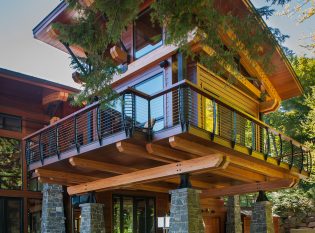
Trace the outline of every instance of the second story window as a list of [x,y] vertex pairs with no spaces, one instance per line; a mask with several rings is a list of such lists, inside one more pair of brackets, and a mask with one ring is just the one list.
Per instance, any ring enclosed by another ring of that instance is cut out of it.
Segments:
[[0,129],[3,129],[13,131],[21,131],[22,129],[22,122],[20,117],[4,114],[0,113]]
[[150,17],[151,10],[147,10],[145,11],[139,15],[134,24],[134,57],[137,59],[157,48],[163,44],[162,36],[162,32],[163,30],[157,22],[156,23],[152,23],[151,16]]

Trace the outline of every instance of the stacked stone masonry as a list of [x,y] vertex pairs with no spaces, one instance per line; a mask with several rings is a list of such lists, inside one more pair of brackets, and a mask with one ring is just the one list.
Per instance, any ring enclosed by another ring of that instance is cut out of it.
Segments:
[[227,212],[226,229],[226,233],[242,233],[242,225],[241,216],[240,199],[238,195],[234,196],[232,196],[228,197],[227,206]]
[[253,208],[252,215],[250,230],[251,233],[274,233],[274,228],[272,216],[272,203],[268,201],[260,201],[262,202],[257,202],[255,203]]
[[187,188],[184,188],[171,191],[171,198],[170,221],[170,226],[169,233],[204,233],[204,229],[199,199],[199,191],[193,189]]
[[43,195],[42,210],[41,232],[44,233],[65,233],[65,222],[63,202],[63,190],[61,185],[51,184],[43,184],[43,192],[42,190]]
[[105,233],[104,213],[103,209],[104,205],[99,203],[85,203],[87,204],[82,204],[80,205],[81,209],[81,215],[80,232],[83,233]]

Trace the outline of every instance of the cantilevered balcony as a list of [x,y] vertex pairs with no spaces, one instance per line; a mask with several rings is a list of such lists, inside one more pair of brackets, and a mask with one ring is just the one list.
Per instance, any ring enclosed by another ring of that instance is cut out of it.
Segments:
[[[234,156],[242,160],[230,160],[239,167],[243,166],[244,161],[250,161],[249,169],[253,169],[254,164],[267,164],[275,170],[279,169],[299,177],[307,177],[311,170],[311,155],[309,149],[293,139],[277,131],[266,124],[246,113],[228,104],[223,100],[216,96],[204,91],[191,82],[184,80],[160,92],[150,96],[130,88],[124,91],[114,102],[104,106],[96,102],[65,118],[26,137],[26,157],[29,170],[44,168],[51,170],[71,171],[68,158],[79,158],[101,162],[109,162],[131,168],[135,166],[141,169],[207,155],[211,152]],[[258,167],[259,172],[268,175],[268,171]],[[213,172],[221,176],[226,176],[224,172]],[[246,177],[240,177],[239,181],[246,181]],[[119,157],[120,152],[128,156]],[[234,179],[233,175],[228,175],[229,179]],[[279,174],[278,178],[285,178]],[[145,163],[146,159],[152,162]],[[99,178],[103,177],[100,172]],[[259,176],[257,181],[261,181]]]

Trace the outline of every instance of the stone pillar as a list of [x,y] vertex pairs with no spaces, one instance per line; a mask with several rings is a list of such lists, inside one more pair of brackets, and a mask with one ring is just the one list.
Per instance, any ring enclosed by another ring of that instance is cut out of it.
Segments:
[[171,191],[171,198],[170,221],[170,226],[169,233],[204,233],[204,227],[202,219],[202,215],[200,207],[199,196],[200,191],[189,188],[183,188]]
[[81,215],[80,232],[83,233],[105,233],[105,229],[104,216],[103,209],[104,205],[99,203],[86,203],[80,205],[81,209]]
[[226,229],[226,233],[242,233],[242,224],[241,217],[240,200],[239,195],[234,195],[236,196],[230,196],[228,197],[227,206],[227,212]]
[[61,185],[43,183],[43,192],[42,190],[43,195],[42,208],[41,231],[43,233],[65,233],[65,222],[63,202],[63,189]]
[[250,232],[253,233],[274,233],[274,229],[272,213],[272,203],[268,201],[267,197],[265,196],[264,192],[260,191],[259,195],[256,202],[253,207],[251,221]]

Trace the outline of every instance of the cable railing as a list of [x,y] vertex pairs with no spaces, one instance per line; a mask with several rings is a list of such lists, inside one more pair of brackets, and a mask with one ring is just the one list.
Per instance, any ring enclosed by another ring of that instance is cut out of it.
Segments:
[[263,154],[265,161],[270,157],[275,159],[279,165],[283,162],[288,164],[290,168],[295,167],[302,171],[311,172],[312,164],[312,158],[310,150],[295,140],[277,131],[268,125],[243,111],[232,106],[228,103],[213,94],[206,92],[191,82],[186,80],[174,85],[169,89],[151,96],[150,101],[152,101],[163,96],[167,106],[171,106],[172,113],[165,117],[166,118],[164,126],[160,131],[180,124],[183,130],[187,130],[191,126],[201,129],[209,133],[210,140],[214,140],[215,136],[231,143],[232,149],[237,145],[242,146],[248,149],[248,154],[252,155],[254,151]]
[[117,133],[125,133],[129,138],[136,129],[147,135],[148,140],[154,139],[154,135],[164,130],[177,126],[181,126],[182,130],[186,131],[192,126],[209,133],[209,139],[213,140],[217,137],[230,142],[232,149],[237,145],[247,148],[250,155],[256,152],[263,154],[266,161],[270,157],[276,159],[277,163],[285,162],[291,167],[297,167],[300,171],[304,170],[310,172],[312,164],[310,150],[294,140],[279,132],[245,112],[232,106],[217,96],[203,90],[191,82],[184,80],[173,85],[169,88],[150,96],[131,88],[126,89],[114,102],[104,106],[97,102],[92,104],[25,138],[27,163],[31,164],[40,160],[43,165],[45,159],[54,156],[58,156],[68,150],[76,149],[79,154],[81,147],[97,141],[101,144],[102,140]]

